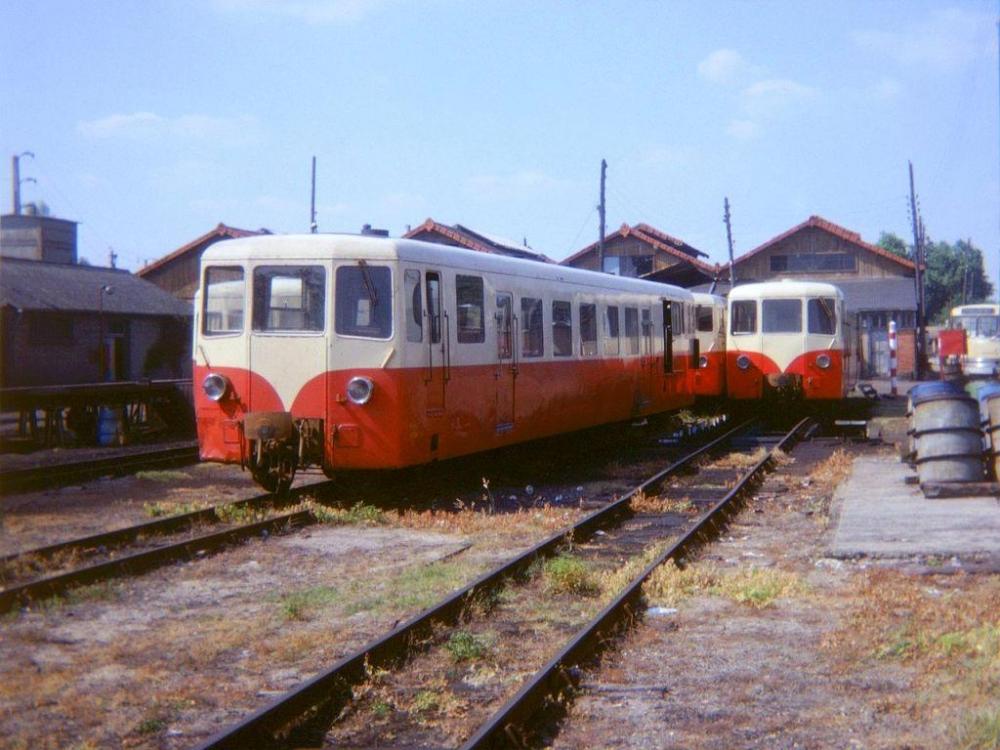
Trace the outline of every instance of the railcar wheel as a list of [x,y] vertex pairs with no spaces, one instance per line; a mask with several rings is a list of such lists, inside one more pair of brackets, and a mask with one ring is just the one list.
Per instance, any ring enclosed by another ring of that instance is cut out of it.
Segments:
[[252,441],[249,453],[249,468],[254,480],[266,490],[273,493],[282,494],[286,493],[293,482],[297,467],[297,454],[294,445],[277,441]]

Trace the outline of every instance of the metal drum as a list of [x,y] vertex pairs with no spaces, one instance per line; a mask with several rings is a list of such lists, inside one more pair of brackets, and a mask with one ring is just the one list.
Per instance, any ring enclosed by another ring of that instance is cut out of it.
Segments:
[[913,404],[915,398],[929,397],[934,395],[955,394],[961,395],[962,390],[956,383],[949,381],[933,381],[913,386],[908,392],[907,406],[905,415],[909,423],[907,431],[907,450],[903,460],[912,465],[915,465],[916,457],[916,441],[914,435]]
[[916,447],[916,462],[920,483],[943,482],[980,482],[984,477],[982,438],[978,402],[963,392],[945,392],[936,389],[912,395],[913,411],[913,430]]
[[994,478],[1000,477],[1000,384],[993,384],[993,387],[985,387],[980,390],[981,403],[986,412],[988,441],[991,447],[990,451],[991,459],[991,468]]
[[989,400],[1000,395],[1000,382],[993,380],[982,380],[966,385],[966,391],[978,400],[980,413],[980,423],[984,433],[984,448],[988,453],[993,449],[989,421]]

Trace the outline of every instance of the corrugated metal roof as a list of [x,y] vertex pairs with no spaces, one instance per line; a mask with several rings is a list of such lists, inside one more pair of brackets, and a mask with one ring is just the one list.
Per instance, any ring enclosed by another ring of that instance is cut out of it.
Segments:
[[[102,304],[105,312],[116,314],[189,316],[193,314],[190,304],[176,298],[157,286],[120,269],[4,258],[0,262],[0,305],[26,310],[97,312]],[[112,287],[113,291],[102,295],[99,290],[106,285]]]
[[877,310],[916,310],[917,304],[914,278],[888,277],[833,282],[843,291],[845,298],[845,309],[851,312]]

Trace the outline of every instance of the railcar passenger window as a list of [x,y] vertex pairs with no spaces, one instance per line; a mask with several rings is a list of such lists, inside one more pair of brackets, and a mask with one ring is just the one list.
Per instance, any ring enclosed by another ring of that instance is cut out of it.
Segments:
[[808,333],[813,334],[835,335],[836,331],[836,303],[834,298],[817,298],[808,300],[807,308],[808,320]]
[[244,270],[238,267],[210,267],[205,270],[202,332],[207,335],[218,335],[242,332],[244,321],[245,291]]
[[624,321],[626,344],[626,353],[633,355],[640,353],[639,323],[638,320],[638,308],[625,307]]
[[392,337],[392,290],[390,269],[385,266],[373,266],[360,261],[357,265],[339,266],[336,272],[336,294],[335,331],[341,335],[380,339],[387,339]]
[[404,295],[406,304],[407,340],[418,343],[422,341],[422,324],[423,320],[420,277],[420,271],[413,269],[405,269],[404,274]]
[[512,296],[508,293],[498,293],[496,297],[497,345],[499,359],[511,359],[513,351],[513,332]]
[[552,322],[553,352],[554,356],[573,356],[573,339],[572,324],[571,303],[567,301],[552,301]]
[[762,301],[762,333],[800,333],[802,329],[802,302],[798,299],[773,299]]
[[684,310],[683,304],[679,302],[671,302],[671,327],[674,335],[680,335],[686,333]]
[[543,314],[542,300],[534,298],[521,298],[521,307],[522,349],[522,357],[539,357],[544,355]]
[[322,331],[324,327],[325,299],[325,270],[320,266],[264,266],[253,269],[253,330],[258,331]]
[[616,355],[620,354],[619,325],[619,308],[616,306],[608,306],[606,309],[605,324],[605,354]]
[[457,342],[462,343],[482,343],[485,339],[484,312],[484,293],[483,278],[475,276],[456,275],[457,332]]
[[581,338],[581,354],[584,356],[592,356],[597,354],[597,316],[595,304],[581,304],[579,307]]
[[697,305],[696,308],[696,327],[698,332],[713,332],[713,308],[710,306]]
[[739,301],[734,301],[731,306],[731,334],[749,334],[756,333],[757,329],[757,305],[755,300],[743,300]]
[[435,344],[440,343],[441,337],[441,290],[439,273],[428,271],[425,275],[426,290],[427,296],[427,303],[430,333],[430,343]]

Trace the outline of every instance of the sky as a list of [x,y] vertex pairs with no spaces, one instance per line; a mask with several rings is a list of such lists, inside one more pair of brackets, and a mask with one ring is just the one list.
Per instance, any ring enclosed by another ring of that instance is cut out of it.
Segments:
[[913,161],[921,214],[931,240],[970,239],[984,251],[992,280],[1000,274],[1000,131],[996,0],[722,2],[451,0],[91,0],[4,0],[0,5],[0,164],[0,209],[11,211],[10,157],[22,152],[22,201],[44,201],[55,216],[79,221],[80,256],[104,266],[113,248],[120,267],[136,270],[218,225],[283,232],[309,231],[310,158],[317,157],[317,220],[320,232],[358,231],[366,222],[399,235],[428,218],[510,238],[560,260],[597,239],[600,160],[607,159],[607,227],[647,222],[706,252],[714,262],[728,259],[722,200],[729,197],[737,256],[817,214],[876,242],[884,230],[911,239],[907,161]]

